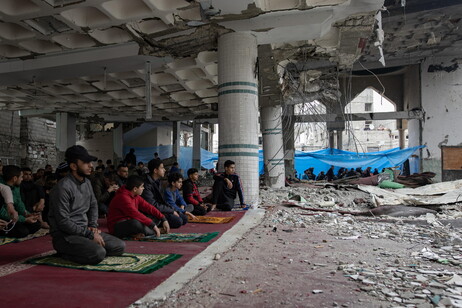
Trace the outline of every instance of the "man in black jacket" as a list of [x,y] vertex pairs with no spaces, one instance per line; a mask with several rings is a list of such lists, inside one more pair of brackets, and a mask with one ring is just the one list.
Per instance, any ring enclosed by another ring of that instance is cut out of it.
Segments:
[[144,185],[144,190],[141,196],[149,203],[157,208],[166,218],[171,228],[178,228],[187,223],[187,217],[185,214],[176,212],[173,207],[166,203],[164,199],[164,194],[163,190],[161,186],[161,179],[165,174],[165,169],[163,164],[160,159],[152,159],[148,164],[149,174],[147,174],[146,179]]
[[224,211],[231,211],[234,206],[234,201],[237,195],[239,196],[241,208],[245,206],[243,193],[242,186],[239,176],[235,172],[235,162],[228,160],[224,163],[225,173],[217,173],[213,176],[215,181],[213,186],[213,190],[212,209],[216,207]]

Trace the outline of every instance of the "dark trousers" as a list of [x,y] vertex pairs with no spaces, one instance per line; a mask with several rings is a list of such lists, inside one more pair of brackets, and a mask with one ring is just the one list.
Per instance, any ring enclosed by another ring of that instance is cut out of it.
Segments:
[[169,224],[170,228],[175,229],[175,228],[179,228],[183,225],[185,225],[188,221],[188,219],[186,215],[182,213],[179,213],[178,212],[179,216],[173,215],[175,214],[167,214],[163,213],[166,218]]
[[76,235],[70,235],[66,236],[58,235],[53,236],[52,244],[54,248],[62,258],[81,264],[98,264],[107,256],[115,256],[123,254],[125,247],[125,242],[114,236],[104,233],[100,233],[105,243],[104,247],[99,245],[91,239]]
[[205,208],[199,205],[194,205],[194,209],[191,213],[196,216],[204,216],[209,210],[210,212],[210,207],[205,207]]
[[213,203],[216,204],[218,209],[225,211],[230,211],[233,209],[234,205],[234,201],[235,197],[234,198],[230,196],[225,193],[225,187],[226,183],[223,181],[215,181],[213,187]]
[[104,203],[98,203],[98,213],[100,216],[103,215],[107,215],[108,209],[108,205]]
[[8,232],[6,232],[1,229],[0,230],[0,235],[3,236],[11,237],[20,238],[26,237],[27,235],[32,234],[38,231],[41,227],[41,222],[38,221],[34,223],[18,222],[16,222],[15,227],[14,225],[13,229]]
[[114,235],[119,238],[131,237],[132,236],[141,233],[145,235],[154,235],[154,231],[150,228],[139,221],[135,219],[131,219],[119,222],[114,225]]

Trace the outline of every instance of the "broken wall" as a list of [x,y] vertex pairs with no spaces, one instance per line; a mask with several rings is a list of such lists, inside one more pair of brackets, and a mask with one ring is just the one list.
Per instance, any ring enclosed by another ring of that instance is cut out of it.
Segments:
[[46,164],[51,164],[55,169],[59,163],[57,160],[56,137],[56,122],[41,118],[35,118],[21,117],[20,122],[20,129],[21,157],[20,165],[30,167],[34,172],[39,168],[44,168]]
[[21,148],[20,139],[20,118],[18,112],[8,111],[2,111],[0,114],[0,158],[2,161],[3,165],[12,164],[19,164],[20,160],[20,152]]
[[437,174],[434,180],[441,181],[441,146],[445,145],[452,146],[462,146],[462,140],[462,69],[458,64],[454,57],[436,57],[425,60],[422,64],[421,71],[422,107],[425,112],[425,118],[422,124],[422,143],[427,146],[423,151],[422,169],[425,171],[431,171]]

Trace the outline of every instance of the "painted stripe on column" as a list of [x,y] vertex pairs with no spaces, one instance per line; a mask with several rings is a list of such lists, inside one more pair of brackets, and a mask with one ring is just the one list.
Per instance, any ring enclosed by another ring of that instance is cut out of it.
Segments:
[[276,165],[284,165],[284,162],[281,162],[277,163],[272,163],[270,164],[275,166]]
[[228,90],[222,91],[218,93],[218,96],[220,96],[228,94],[233,94],[237,93],[244,94],[242,93],[249,94],[258,95],[258,92],[256,91],[244,89],[231,89],[233,90]]
[[223,88],[221,87],[236,86],[238,85],[243,86],[248,86],[256,88],[258,87],[257,83],[241,81],[235,81],[233,82],[226,82],[219,85],[218,84],[218,89]]
[[245,152],[228,152],[226,153],[221,153],[218,155],[222,157],[227,156],[248,156],[259,157],[259,153]]
[[232,148],[248,148],[259,149],[259,146],[254,144],[223,144],[225,145],[221,145],[217,148],[221,149]]
[[265,132],[267,133],[262,133],[262,135],[280,135],[283,133],[281,132]]
[[269,129],[264,129],[264,131],[282,131],[282,128],[267,128]]

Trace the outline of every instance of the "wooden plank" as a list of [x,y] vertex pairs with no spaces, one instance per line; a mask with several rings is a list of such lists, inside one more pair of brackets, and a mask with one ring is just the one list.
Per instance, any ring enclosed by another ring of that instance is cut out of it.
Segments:
[[462,170],[462,147],[442,147],[442,160],[443,158],[442,165],[442,169],[445,170]]

